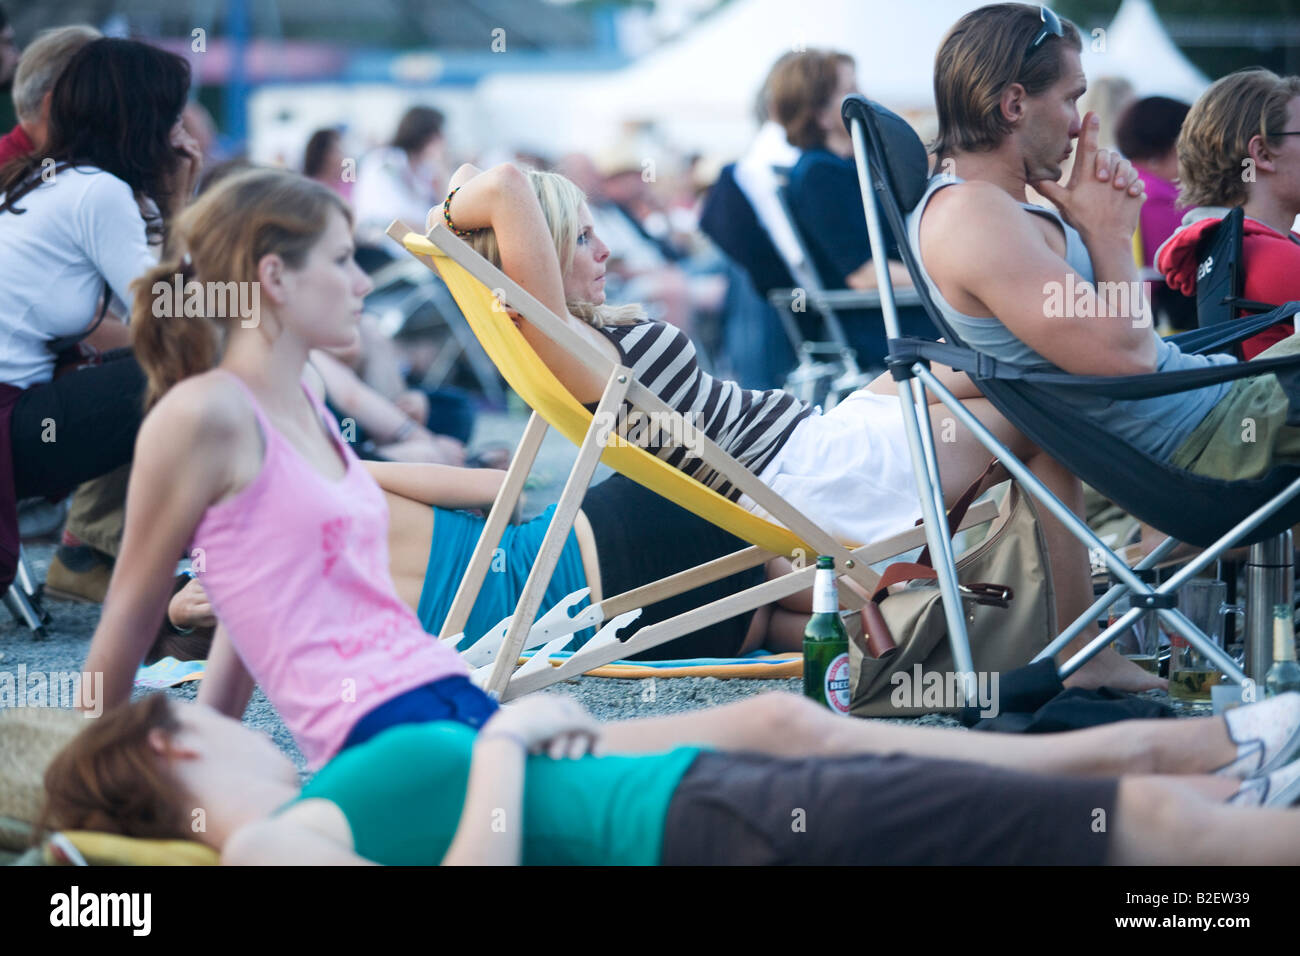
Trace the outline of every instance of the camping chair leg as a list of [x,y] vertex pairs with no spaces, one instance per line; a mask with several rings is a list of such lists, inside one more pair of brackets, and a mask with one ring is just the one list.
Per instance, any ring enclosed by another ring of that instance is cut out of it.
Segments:
[[465,573],[454,597],[452,605],[439,634],[440,639],[460,632],[464,629],[489,568],[492,555],[499,544],[505,528],[513,515],[525,482],[549,427],[537,412],[532,412],[526,427]]
[[[1091,549],[1099,549],[1113,575],[1141,599],[1158,594],[1159,600],[1171,594],[1280,509],[1300,493],[1300,478],[1293,482],[1281,493],[1230,529],[1160,587],[1153,590],[1139,579],[1123,560],[1103,543],[1086,523],[1067,508],[924,366],[917,362],[912,369],[984,446],[1001,458],[1004,467],[1078,539]],[[1245,678],[1241,669],[1182,615],[1159,607],[1161,617],[1235,681]],[[1130,610],[1061,668],[1060,675],[1066,678],[1134,623],[1140,615],[1156,606],[1145,603]]]
[[622,593],[602,599],[600,606],[602,617],[609,619],[632,609],[647,606],[696,588],[744,571],[764,563],[777,555],[754,545],[741,550]]
[[[1090,549],[1099,550],[1113,575],[1136,594],[1148,594],[1152,592],[1134,573],[1124,561],[1102,542],[1086,523],[1061,503],[1041,481],[993,435],[929,369],[918,363],[912,366],[913,371],[940,399],[956,418],[972,432],[982,445],[1000,459],[1012,476],[1080,541]],[[1300,480],[1295,484],[1300,487]]]
[[486,690],[500,699],[515,668],[526,637],[536,619],[545,591],[605,447],[614,435],[613,424],[632,381],[631,370],[618,364],[612,372],[558,503],[491,671]]
[[[1176,593],[1179,588],[1279,510],[1300,492],[1299,478],[1269,502],[1231,528],[1154,591],[1140,582],[1134,593],[1141,595],[1153,594],[1163,596]],[[1203,654],[1226,676],[1239,684],[1247,679],[1247,674],[1215,644],[1184,616],[1176,611],[1159,608],[1160,618],[1169,627],[1188,640],[1190,644]],[[1060,673],[1063,678],[1073,672],[1132,624],[1148,608],[1136,606],[1063,665]]]
[[[919,495],[927,541],[933,557],[932,564],[938,575],[955,671],[974,680],[974,668],[955,568],[949,548],[950,538],[946,510],[936,507],[936,502],[943,493],[937,470],[932,474],[929,467],[933,459],[932,445],[928,456],[925,445],[926,435],[932,441],[927,414],[923,423],[917,409],[917,391],[922,395],[922,408],[926,408],[923,390],[913,389],[908,382],[900,382],[899,397]],[[966,697],[970,700],[972,688],[968,687]]]
[[[1033,662],[1054,656],[1063,649],[1091,623],[1096,620],[1116,602],[1131,592],[1128,586],[1121,583],[1115,583],[1066,629],[1033,658]],[[1180,544],[1176,539],[1166,538],[1159,546],[1134,566],[1135,571],[1146,570],[1154,566]]]
[[[936,506],[936,501],[942,503],[942,488],[937,469],[924,386],[928,382],[914,383],[899,379],[899,395],[929,544],[941,592],[955,671],[966,676],[965,694],[968,700],[973,698],[975,676],[965,620],[965,610],[960,595],[945,508]],[[902,336],[885,250],[888,246],[876,202],[864,200],[863,204],[873,261],[881,296],[881,305],[888,338],[892,340]],[[850,131],[854,147],[855,163],[861,192],[864,197],[873,197],[872,175],[861,121],[853,120]],[[914,372],[921,367],[919,363],[912,367]]]
[[15,578],[3,594],[3,601],[16,622],[32,631],[33,638],[37,640],[43,639],[48,635],[47,626],[51,620],[49,612],[42,607],[39,598],[39,589],[35,584],[20,543]]
[[1247,590],[1245,628],[1245,672],[1257,683],[1262,683],[1266,672],[1272,661],[1273,647],[1273,606],[1280,603],[1294,608],[1293,534],[1289,530],[1273,538],[1251,545],[1247,567]]

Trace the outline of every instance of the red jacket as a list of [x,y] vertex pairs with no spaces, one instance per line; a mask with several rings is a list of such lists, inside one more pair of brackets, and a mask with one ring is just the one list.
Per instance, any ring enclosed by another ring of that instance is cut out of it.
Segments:
[[[1242,252],[1245,275],[1243,298],[1250,300],[1277,305],[1300,299],[1300,236],[1294,233],[1286,235],[1247,217],[1244,221]],[[1157,250],[1156,267],[1165,277],[1171,289],[1194,298],[1198,265],[1197,245],[1206,232],[1217,226],[1226,210],[1201,208],[1188,213],[1179,229]],[[1291,320],[1270,327],[1241,343],[1242,357],[1248,360],[1297,331]]]
[[0,139],[0,167],[19,156],[26,156],[36,148],[20,124],[16,125],[11,131]]

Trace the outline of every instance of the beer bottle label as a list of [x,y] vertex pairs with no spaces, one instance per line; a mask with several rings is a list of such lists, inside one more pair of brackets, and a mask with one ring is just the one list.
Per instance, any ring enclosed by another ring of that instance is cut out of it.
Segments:
[[845,652],[835,657],[827,666],[824,677],[824,697],[829,707],[837,713],[848,715],[850,707],[850,672],[849,655]]

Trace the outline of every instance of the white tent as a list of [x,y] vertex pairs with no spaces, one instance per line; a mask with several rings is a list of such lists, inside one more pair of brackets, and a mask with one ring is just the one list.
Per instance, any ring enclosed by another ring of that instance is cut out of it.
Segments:
[[1149,0],[1124,0],[1109,28],[1084,36],[1083,69],[1090,80],[1104,76],[1121,77],[1129,81],[1139,97],[1162,95],[1193,102],[1209,84],[1210,80],[1181,53],[1168,35]]
[[827,47],[847,51],[856,58],[860,87],[870,96],[901,112],[932,111],[932,73],[935,52],[945,32],[962,14],[982,4],[975,0],[930,0],[902,5],[884,0],[733,0],[677,39],[614,74],[501,75],[484,81],[477,90],[483,124],[479,134],[490,139],[492,130],[506,130],[520,142],[553,152],[568,149],[596,151],[616,134],[621,121],[653,120],[671,144],[723,155],[739,152],[754,134],[754,99],[769,68],[782,54],[801,47]]

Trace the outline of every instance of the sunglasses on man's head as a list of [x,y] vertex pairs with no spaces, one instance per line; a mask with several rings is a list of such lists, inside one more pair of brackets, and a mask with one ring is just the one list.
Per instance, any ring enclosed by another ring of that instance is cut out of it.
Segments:
[[1026,58],[1030,55],[1046,41],[1049,36],[1054,36],[1060,38],[1064,36],[1063,26],[1059,18],[1052,10],[1045,6],[1040,6],[1040,17],[1043,25],[1033,38],[1026,52]]

